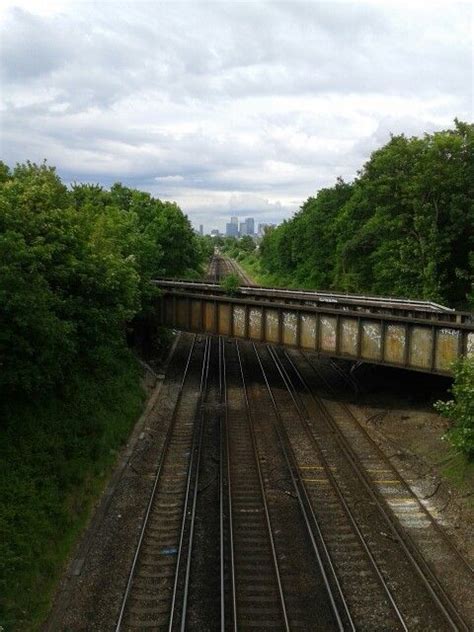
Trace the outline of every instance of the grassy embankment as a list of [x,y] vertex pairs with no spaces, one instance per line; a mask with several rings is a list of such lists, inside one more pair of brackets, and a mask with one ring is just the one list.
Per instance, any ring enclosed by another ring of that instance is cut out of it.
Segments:
[[237,259],[238,262],[251,278],[259,285],[273,287],[295,288],[308,289],[314,289],[309,285],[305,286],[300,283],[296,284],[291,278],[286,278],[263,271],[260,263],[259,254],[251,253],[246,255],[240,255]]
[[142,409],[145,394],[140,384],[140,368],[130,352],[125,351],[94,371],[77,372],[59,392],[39,397],[35,401],[19,400],[2,406],[2,424],[0,428],[0,609],[0,629],[22,631],[38,629],[49,608],[53,592],[69,554],[90,515],[93,506],[105,485],[117,457],[117,451],[127,438]]

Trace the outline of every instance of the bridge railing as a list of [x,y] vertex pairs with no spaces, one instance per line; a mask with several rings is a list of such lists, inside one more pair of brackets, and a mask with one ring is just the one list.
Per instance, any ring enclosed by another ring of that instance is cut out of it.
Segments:
[[[328,307],[340,310],[350,310],[375,313],[381,313],[449,322],[467,323],[474,322],[474,314],[469,312],[461,312],[433,302],[391,297],[380,297],[324,292],[317,292],[302,290],[293,290],[255,286],[241,286],[236,293],[238,297],[253,299],[259,301],[281,302],[288,304]],[[158,286],[169,291],[183,291],[187,293],[192,293],[225,296],[227,291],[218,284],[200,281],[193,281],[165,278],[167,279],[157,279],[153,282]]]

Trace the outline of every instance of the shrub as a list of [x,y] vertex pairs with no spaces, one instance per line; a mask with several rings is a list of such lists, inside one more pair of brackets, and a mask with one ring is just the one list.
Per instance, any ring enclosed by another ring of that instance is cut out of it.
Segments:
[[223,278],[221,283],[221,287],[225,290],[227,294],[232,295],[236,294],[240,285],[239,277],[235,274],[230,274]]
[[454,366],[454,382],[450,392],[453,394],[453,399],[445,402],[439,401],[435,403],[435,409],[454,423],[453,427],[448,431],[447,436],[452,445],[458,450],[466,454],[469,460],[474,459],[474,357],[460,359]]

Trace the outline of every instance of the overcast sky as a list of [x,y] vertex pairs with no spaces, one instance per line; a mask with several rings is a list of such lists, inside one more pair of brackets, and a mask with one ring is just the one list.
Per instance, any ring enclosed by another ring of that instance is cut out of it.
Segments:
[[454,117],[473,122],[473,2],[392,1],[260,2],[93,2],[0,2],[1,78],[1,158],[11,165],[18,161],[48,159],[66,182],[79,181],[97,182],[109,187],[115,180],[177,202],[195,224],[223,228],[228,215],[253,215],[258,221],[279,221],[295,212],[305,199],[340,176],[351,180],[373,150],[387,142],[390,133],[419,134],[451,126]]

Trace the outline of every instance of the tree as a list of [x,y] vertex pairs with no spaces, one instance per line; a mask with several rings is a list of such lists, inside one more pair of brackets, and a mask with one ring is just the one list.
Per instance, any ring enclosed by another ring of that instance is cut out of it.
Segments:
[[439,132],[419,138],[408,138],[403,135],[393,136],[387,144],[373,153],[351,185],[339,179],[333,187],[320,190],[315,197],[310,197],[292,219],[266,234],[260,248],[262,269],[280,277],[283,282],[291,282],[321,289],[394,295],[435,300],[462,307],[472,291],[474,236],[474,126],[456,121],[454,129]]
[[39,166],[30,162],[17,166],[11,171],[2,163],[0,167],[0,299],[2,307],[0,315],[0,388],[4,391],[33,391],[67,381],[68,373],[79,364],[93,366],[103,361],[103,351],[125,346],[125,326],[140,312],[149,309],[156,291],[150,282],[154,276],[187,274],[200,268],[203,255],[188,219],[175,204],[160,201],[147,194],[116,184],[108,191],[97,185],[74,184],[70,190],[65,187],[53,168],[44,163]]

